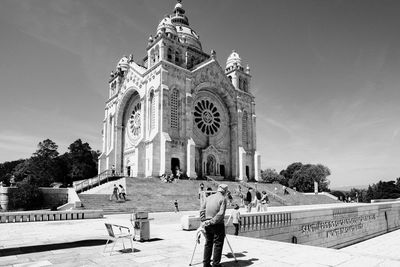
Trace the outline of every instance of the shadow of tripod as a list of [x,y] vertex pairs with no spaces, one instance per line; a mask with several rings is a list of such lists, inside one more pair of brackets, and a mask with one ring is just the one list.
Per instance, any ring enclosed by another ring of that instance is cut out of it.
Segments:
[[[193,260],[197,246],[200,242],[201,234],[205,239],[205,232],[204,228],[200,227],[197,231],[195,242],[195,244],[191,259],[189,266],[193,266],[196,265],[201,264],[204,262],[200,262],[193,264]],[[226,242],[228,245],[230,249],[232,255],[233,255],[235,262],[239,262],[238,261],[232,248],[230,244],[226,234],[225,233],[225,238]]]

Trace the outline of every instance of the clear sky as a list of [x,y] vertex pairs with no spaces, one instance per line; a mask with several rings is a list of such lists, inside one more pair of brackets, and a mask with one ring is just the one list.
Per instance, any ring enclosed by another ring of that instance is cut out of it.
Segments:
[[[262,168],[273,168],[279,171],[294,162],[325,164],[331,169],[331,186],[368,184],[380,180],[390,180],[400,176],[400,1],[371,0],[313,0],[254,0],[250,1],[228,0],[184,0],[183,4],[191,26],[199,35],[205,52],[215,49],[221,66],[234,48],[251,68],[253,93],[256,97],[258,149],[262,156]],[[110,73],[123,55],[133,54],[136,61],[143,59],[149,35],[155,33],[157,25],[164,15],[171,13],[176,0],[0,0],[0,9],[0,162],[28,157],[35,151],[38,142],[50,138],[58,144],[62,153],[78,137],[89,143],[93,149],[101,149],[101,129],[108,89],[107,81]]]

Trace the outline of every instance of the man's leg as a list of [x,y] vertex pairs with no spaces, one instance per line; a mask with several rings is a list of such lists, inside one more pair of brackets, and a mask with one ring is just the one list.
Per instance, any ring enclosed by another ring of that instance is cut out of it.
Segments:
[[206,226],[205,229],[205,239],[206,239],[204,248],[203,265],[204,267],[208,267],[211,266],[210,263],[212,252],[214,239],[214,235],[213,226]]
[[213,266],[220,266],[221,257],[222,253],[223,246],[225,235],[225,225],[223,224],[219,224],[215,225],[214,244],[213,262]]
[[239,231],[239,224],[237,223],[235,223],[233,224],[235,228],[235,232],[234,235],[238,235]]

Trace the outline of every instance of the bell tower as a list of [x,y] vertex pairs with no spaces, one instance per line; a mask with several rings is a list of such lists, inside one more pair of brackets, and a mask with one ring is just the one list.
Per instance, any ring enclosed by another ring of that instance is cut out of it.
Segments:
[[228,58],[226,64],[225,73],[227,76],[231,81],[233,85],[237,90],[241,90],[248,93],[250,92],[250,82],[251,78],[250,73],[250,69],[248,65],[247,66],[245,71],[244,69],[241,62],[242,61],[238,53],[237,53],[234,49]]

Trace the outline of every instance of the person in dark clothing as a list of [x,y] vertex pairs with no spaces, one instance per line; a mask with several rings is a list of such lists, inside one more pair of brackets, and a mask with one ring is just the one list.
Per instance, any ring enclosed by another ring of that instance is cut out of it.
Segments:
[[178,201],[176,200],[174,201],[175,213],[179,212]]
[[119,197],[118,199],[118,188],[115,183],[113,189],[111,196],[110,194],[110,202],[114,196],[118,202]]
[[217,190],[218,192],[207,197],[200,210],[200,218],[203,226],[205,230],[205,236],[206,240],[204,249],[203,264],[204,267],[211,267],[210,263],[211,261],[211,256],[213,253],[213,267],[217,267],[221,266],[220,262],[222,253],[223,245],[225,237],[225,229],[224,218],[226,209],[227,201],[225,196],[228,190],[228,186],[224,184],[220,184]]
[[248,188],[248,190],[246,194],[246,196],[244,200],[244,202],[246,209],[247,212],[251,212],[252,202],[252,196],[251,192],[252,188]]

